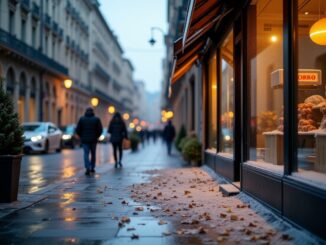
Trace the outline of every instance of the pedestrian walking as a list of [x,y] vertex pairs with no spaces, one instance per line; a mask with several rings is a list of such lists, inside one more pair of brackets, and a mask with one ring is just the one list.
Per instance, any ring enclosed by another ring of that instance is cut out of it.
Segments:
[[[76,134],[80,137],[84,152],[84,162],[86,171],[84,175],[89,175],[95,172],[96,154],[96,146],[99,138],[102,132],[102,126],[101,122],[99,118],[95,116],[93,108],[87,108],[84,116],[79,119],[76,129]],[[89,155],[92,155],[90,160]]]
[[167,147],[168,155],[171,155],[172,143],[174,139],[175,135],[175,129],[173,125],[171,120],[169,120],[167,125],[165,127],[163,133],[164,140],[166,141]]
[[[115,164],[115,168],[117,168],[119,164],[120,167],[122,167],[123,148],[122,150],[123,139],[128,139],[128,135],[125,123],[122,118],[120,113],[116,112],[113,117],[110,123],[108,128],[108,132],[110,135],[110,142],[112,143],[114,156]],[[118,150],[119,152],[119,159],[118,156]]]

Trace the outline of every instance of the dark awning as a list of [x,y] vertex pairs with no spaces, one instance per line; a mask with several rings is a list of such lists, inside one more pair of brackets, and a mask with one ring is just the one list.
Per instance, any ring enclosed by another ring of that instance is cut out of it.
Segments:
[[170,80],[170,84],[174,83],[180,78],[191,68],[195,61],[199,58],[201,53],[205,48],[209,31],[213,29],[223,17],[233,10],[229,9],[223,7],[223,0],[191,0],[189,5],[186,22],[184,30],[183,37],[175,41],[174,46],[174,63]]

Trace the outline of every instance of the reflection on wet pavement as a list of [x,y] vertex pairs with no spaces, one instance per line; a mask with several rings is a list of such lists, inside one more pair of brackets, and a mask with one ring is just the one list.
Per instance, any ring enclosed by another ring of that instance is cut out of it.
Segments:
[[[137,153],[125,153],[123,169],[114,169],[113,165],[105,161],[98,165],[96,175],[89,177],[77,173],[84,169],[81,163],[82,157],[80,150],[65,152],[61,155],[51,154],[41,161],[39,156],[28,156],[24,160],[22,173],[23,177],[23,185],[27,185],[29,189],[40,188],[56,181],[57,185],[47,191],[47,198],[41,202],[29,208],[7,216],[0,220],[0,244],[20,243],[25,244],[138,244],[201,244],[201,241],[193,236],[178,238],[169,235],[168,231],[173,231],[173,227],[170,223],[166,224],[159,224],[160,220],[150,211],[158,208],[133,201],[130,197],[129,187],[135,184],[149,181],[148,174],[144,174],[143,170],[158,169],[169,167],[180,167],[181,160],[177,157],[168,157],[162,149],[162,145],[148,146]],[[119,226],[119,220],[124,216],[130,218],[130,222]],[[142,212],[134,211],[138,207],[144,207]],[[136,239],[132,239],[133,233]],[[106,157],[109,159],[109,152]],[[38,172],[42,168],[42,173]]]

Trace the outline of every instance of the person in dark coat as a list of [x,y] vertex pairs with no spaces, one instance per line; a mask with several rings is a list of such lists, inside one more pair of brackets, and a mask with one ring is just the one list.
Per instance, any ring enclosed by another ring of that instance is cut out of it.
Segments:
[[[84,152],[84,162],[86,171],[85,174],[88,175],[95,172],[96,152],[96,146],[99,138],[103,130],[101,122],[99,118],[95,116],[93,108],[87,108],[84,116],[80,118],[76,128],[76,134],[80,137]],[[91,160],[89,160],[89,152],[91,155]]]
[[171,155],[172,142],[173,142],[175,135],[175,129],[173,125],[171,120],[169,120],[167,125],[165,127],[163,133],[164,140],[166,141],[168,154]]
[[[110,123],[108,128],[108,132],[110,135],[110,142],[112,143],[114,156],[115,164],[115,168],[119,167],[118,166],[122,167],[122,163],[123,149],[122,150],[123,138],[128,139],[128,135],[125,123],[122,118],[120,113],[116,112],[113,117]],[[119,160],[117,156],[117,155],[117,151],[119,151]]]

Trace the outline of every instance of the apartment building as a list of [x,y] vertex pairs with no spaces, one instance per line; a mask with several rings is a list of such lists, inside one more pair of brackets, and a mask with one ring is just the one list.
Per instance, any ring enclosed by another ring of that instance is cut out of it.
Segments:
[[[127,61],[123,56],[123,51],[116,37],[112,32],[108,24],[99,10],[99,3],[95,0],[82,0],[78,1],[64,0],[1,0],[0,5],[0,76],[4,78],[3,85],[8,92],[12,94],[21,122],[28,121],[51,121],[60,125],[75,123],[84,112],[85,108],[89,106],[94,106],[97,113],[106,125],[112,116],[108,111],[109,105],[120,111],[130,110],[130,106],[122,97],[131,97],[133,91],[124,85],[127,76],[129,84],[133,84],[132,69],[121,69]],[[65,80],[72,80],[72,86],[68,84]],[[91,103],[92,98],[96,98],[97,103]]]

